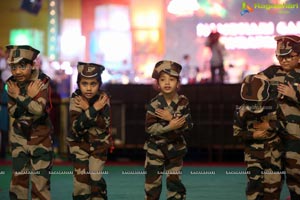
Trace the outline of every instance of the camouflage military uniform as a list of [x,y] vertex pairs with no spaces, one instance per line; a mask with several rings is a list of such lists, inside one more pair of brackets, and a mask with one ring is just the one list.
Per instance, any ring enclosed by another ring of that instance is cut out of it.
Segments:
[[[239,137],[245,142],[245,162],[247,165],[247,174],[248,182],[246,190],[247,200],[257,200],[261,199],[270,200],[279,200],[283,182],[282,175],[282,146],[280,137],[277,133],[285,129],[284,124],[278,123],[277,103],[270,96],[270,86],[269,82],[265,80],[267,78],[255,75],[250,75],[244,78],[241,88],[241,97],[245,102],[236,110],[234,117],[234,125],[233,123],[234,136]],[[267,122],[269,128],[261,130],[256,125],[265,122]],[[266,131],[266,134],[261,135],[257,135],[257,131]]]
[[[10,140],[12,148],[13,172],[10,188],[10,199],[28,199],[29,177],[31,176],[32,191],[31,192],[32,199],[50,199],[50,171],[52,167],[52,158],[53,158],[51,134],[53,129],[46,108],[49,96],[48,88],[50,79],[44,74],[34,70],[29,81],[23,84],[19,84],[21,93],[17,99],[9,98],[8,107],[10,116],[14,119],[11,132]],[[33,99],[27,96],[27,87],[31,81],[37,80],[38,79],[44,80],[45,85],[41,92]],[[10,81],[14,81],[13,76],[7,80]]]
[[[180,179],[181,169],[182,171],[183,158],[187,152],[186,142],[183,136],[187,131],[191,130],[193,125],[188,104],[188,99],[182,95],[177,95],[173,102],[168,106],[162,94],[158,94],[145,109],[147,109],[146,118],[146,131],[149,135],[149,139],[145,143],[144,149],[147,150],[145,164],[146,176],[145,191],[147,200],[155,200],[159,199],[162,187],[162,175],[165,169],[167,180],[166,182],[168,191],[167,195],[168,200],[185,199],[186,194],[186,190]],[[186,122],[185,126],[174,131],[169,131],[166,127],[168,122],[159,118],[155,115],[155,111],[157,108],[166,109],[174,116],[186,116]]]
[[79,200],[86,199],[107,199],[106,183],[102,175],[104,165],[107,159],[107,151],[110,145],[110,136],[109,132],[110,124],[110,107],[106,104],[104,108],[97,112],[93,106],[94,102],[98,99],[100,95],[104,95],[104,92],[102,91],[89,101],[90,107],[85,111],[80,109],[75,106],[74,99],[76,96],[81,95],[80,90],[76,90],[71,96],[70,103],[71,127],[72,131],[67,138],[74,167],[73,175],[74,183],[73,199]]
[[271,200],[279,200],[282,186],[282,165],[281,160],[282,156],[281,139],[276,133],[276,127],[272,130],[268,130],[268,138],[263,140],[255,140],[252,135],[255,130],[253,127],[254,123],[265,121],[272,121],[275,125],[276,115],[276,110],[270,111],[271,110],[266,110],[261,113],[248,112],[247,105],[240,106],[235,115],[234,126],[234,136],[241,137],[245,143],[245,161],[247,165],[247,172],[248,182],[246,191],[247,199],[256,200],[260,199]]
[[284,158],[283,162],[285,167],[286,173],[286,180],[292,199],[300,199],[300,141],[300,91],[300,69],[294,69],[288,72],[283,71],[283,69],[279,66],[271,66],[265,70],[261,73],[268,77],[269,81],[275,81],[281,83],[287,84],[289,82],[293,87],[296,93],[296,97],[292,98],[284,96],[278,98],[279,112],[284,116],[279,119],[286,124],[286,128],[287,134],[281,132],[284,148]]

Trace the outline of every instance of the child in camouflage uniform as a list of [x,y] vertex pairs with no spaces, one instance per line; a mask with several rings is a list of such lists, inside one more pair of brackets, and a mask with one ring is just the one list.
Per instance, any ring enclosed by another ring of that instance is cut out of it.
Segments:
[[101,84],[102,86],[101,74],[105,68],[101,65],[90,63],[79,62],[77,67],[78,69],[78,76],[77,80],[78,88],[72,95],[70,102],[71,132],[68,136],[69,148],[72,158],[74,170],[73,171],[73,178],[74,184],[73,199],[83,200],[84,199],[95,199],[102,200],[107,199],[106,183],[102,175],[102,171],[107,158],[107,151],[110,145],[110,136],[109,132],[110,126],[110,112],[109,97],[105,92],[100,90]]
[[10,132],[10,140],[12,148],[12,178],[10,186],[10,199],[29,199],[29,182],[31,177],[31,199],[50,199],[50,173],[53,158],[51,134],[53,129],[48,115],[49,97],[49,88],[50,78],[34,67],[33,62],[39,53],[39,51],[27,45],[17,46],[10,45],[6,47],[9,53],[7,61],[11,69],[12,76],[7,80],[9,100],[8,101],[8,110],[10,115],[13,120],[12,126]]
[[282,156],[281,141],[277,131],[284,128],[277,121],[277,116],[276,112],[277,108],[276,102],[269,98],[269,84],[262,75],[250,75],[245,77],[241,87],[241,97],[244,101],[235,114],[233,127],[235,136],[242,138],[245,144],[245,162],[247,165],[247,175],[248,181],[246,191],[247,200],[258,200],[262,199],[267,200],[279,200],[282,187],[282,165],[281,160]]
[[299,62],[300,58],[300,37],[293,35],[284,35],[275,37],[277,44],[276,55],[280,65],[273,65],[260,73],[265,75],[270,82],[277,82],[277,93],[279,97],[277,101],[279,107],[278,111],[282,117],[279,120],[286,124],[286,132],[281,133],[283,142],[284,150],[283,164],[284,164],[286,172],[286,182],[289,189],[291,200],[300,200],[300,105],[300,66]]
[[167,194],[167,199],[170,200],[180,199],[181,200],[186,199],[186,190],[180,178],[183,162],[183,158],[187,152],[186,142],[183,135],[192,129],[193,125],[190,112],[188,99],[183,95],[178,95],[177,91],[180,83],[179,74],[182,68],[178,63],[170,61],[160,61],[155,66],[152,76],[157,82],[160,92],[146,107],[146,131],[149,135],[149,137],[145,144],[144,149],[146,150],[145,171],[146,169],[145,186],[146,200],[158,200],[160,196],[162,188],[162,176],[165,172],[167,178],[166,182],[168,191]]

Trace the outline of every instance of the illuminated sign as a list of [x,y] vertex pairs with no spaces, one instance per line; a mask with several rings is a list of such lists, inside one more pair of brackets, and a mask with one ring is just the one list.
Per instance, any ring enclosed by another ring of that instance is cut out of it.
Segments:
[[227,49],[255,49],[264,48],[271,49],[275,48],[276,42],[275,44],[274,35],[293,34],[300,34],[300,21],[295,22],[289,21],[290,22],[281,21],[277,23],[271,22],[257,22],[259,23],[251,22],[243,22],[217,23],[199,23],[196,28],[198,37],[206,37],[210,34],[211,30],[216,29],[222,36],[222,41]]

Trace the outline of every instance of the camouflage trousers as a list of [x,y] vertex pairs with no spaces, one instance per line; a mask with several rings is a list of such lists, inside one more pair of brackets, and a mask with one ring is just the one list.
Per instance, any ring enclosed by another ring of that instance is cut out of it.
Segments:
[[94,145],[93,143],[69,141],[70,153],[72,158],[73,164],[73,185],[74,189],[73,194],[73,200],[107,200],[107,188],[106,183],[103,177],[103,171],[105,163],[107,159],[107,146],[99,145]]
[[159,200],[162,189],[162,177],[164,173],[166,175],[167,195],[167,200],[182,200],[186,199],[186,190],[185,186],[181,183],[181,173],[183,162],[183,158],[187,152],[186,145],[182,142],[175,144],[157,144],[153,142],[148,142],[145,146],[146,151],[145,169],[146,173],[145,178],[145,200]]
[[37,137],[34,139],[28,141],[27,138],[17,135],[13,133],[11,136],[12,156],[12,177],[10,185],[9,195],[11,200],[16,200],[14,199],[22,200],[29,199],[29,182],[31,179],[31,199],[36,200],[47,200],[51,199],[50,192],[50,180],[52,165],[53,156],[52,145],[52,141],[50,136],[46,137]]
[[288,187],[290,194],[291,200],[299,200],[300,198],[300,139],[283,139],[284,151],[283,162],[286,172],[286,183]]
[[247,165],[247,177],[248,181],[246,189],[246,195],[248,200],[279,200],[283,182],[284,173],[282,170],[282,149],[280,137],[276,137],[276,138],[269,141],[247,145],[245,151],[245,161]]

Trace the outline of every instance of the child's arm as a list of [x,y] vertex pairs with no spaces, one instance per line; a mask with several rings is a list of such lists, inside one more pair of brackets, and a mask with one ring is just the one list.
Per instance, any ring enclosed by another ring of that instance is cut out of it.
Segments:
[[167,125],[170,123],[165,120],[160,119],[155,113],[156,112],[152,112],[149,110],[147,110],[145,122],[145,128],[146,132],[152,135],[160,135],[167,132],[171,131],[171,127]]
[[39,79],[30,83],[27,89],[27,94],[24,96],[20,95],[20,89],[17,85],[16,82],[10,81],[8,81],[8,93],[10,98],[9,103],[9,107],[8,105],[10,115],[15,118],[17,118],[27,112],[37,116],[41,116],[45,115],[47,102],[49,101],[49,96],[48,92],[49,88],[49,82],[44,83],[40,80]]
[[178,106],[173,116],[172,115],[169,111],[157,108],[157,104],[152,102],[152,103],[146,106],[147,113],[146,114],[146,132],[153,135],[159,135],[168,132],[172,131],[179,132],[187,131],[192,129],[193,125],[191,117],[188,99],[182,95],[181,95],[179,100],[178,102]]
[[43,116],[46,112],[46,108],[47,104],[49,101],[49,90],[50,84],[48,80],[46,83],[44,83],[39,79],[30,83],[27,89],[27,96],[25,96],[23,102],[23,106],[28,107],[28,112],[38,116]]
[[254,128],[253,130],[249,130],[247,127],[246,121],[247,121],[244,108],[241,106],[240,108],[235,111],[234,115],[233,130],[233,134],[235,137],[239,137],[243,139],[245,141],[249,140],[253,140],[254,138]]
[[19,118],[22,114],[26,112],[26,110],[24,108],[18,107],[17,108],[16,99],[20,94],[20,89],[17,85],[17,83],[10,80],[8,82],[7,80],[8,92],[8,109],[9,115],[13,117],[14,118]]
[[185,118],[185,122],[183,126],[181,127],[179,131],[191,131],[193,127],[193,123],[192,119],[191,112],[189,105],[189,101],[188,100],[185,96],[181,95],[180,98],[179,103],[178,101],[178,106],[177,110],[180,112],[180,116],[183,116]]
[[288,85],[283,84],[279,84],[277,88],[279,93],[284,96],[288,97],[294,101],[298,103],[300,103],[300,86],[298,85],[294,88],[292,84],[289,82],[288,81]]
[[104,101],[103,96],[100,96],[98,100],[91,106],[89,106],[87,101],[82,98],[82,97],[77,96],[71,98],[70,103],[71,126],[73,132],[78,135],[82,135],[86,133],[89,128],[93,127],[97,127],[106,131],[109,128],[110,124],[110,107],[108,101],[110,100],[106,99]]

